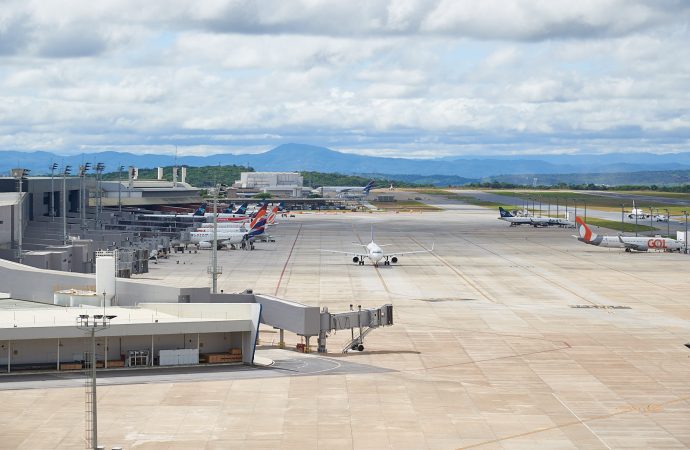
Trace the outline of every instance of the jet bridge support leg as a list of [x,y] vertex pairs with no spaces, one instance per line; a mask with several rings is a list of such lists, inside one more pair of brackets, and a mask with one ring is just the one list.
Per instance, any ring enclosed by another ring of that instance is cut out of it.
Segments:
[[[343,352],[356,348],[361,351],[364,349],[363,342],[364,337],[375,328],[393,325],[393,307],[390,303],[379,308],[363,309],[359,306],[357,310],[351,310],[346,312],[333,314],[329,313],[327,308],[323,308],[321,315],[321,326],[318,338],[318,352],[324,353],[327,351],[326,347],[326,343],[329,333],[340,330],[351,330],[352,334],[352,338],[344,348]],[[355,336],[354,329],[359,330],[359,334]]]
[[280,349],[284,349],[285,347],[284,335],[284,331],[283,329],[279,329],[279,347]]
[[321,330],[318,337],[317,344],[317,352],[322,353],[326,353],[326,345],[327,333],[325,330]]

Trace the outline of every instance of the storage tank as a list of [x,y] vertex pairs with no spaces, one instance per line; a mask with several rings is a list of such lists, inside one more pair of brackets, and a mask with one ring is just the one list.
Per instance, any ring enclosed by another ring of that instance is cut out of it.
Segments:
[[96,291],[102,301],[104,292],[106,293],[105,298],[106,306],[112,306],[112,300],[116,294],[116,287],[115,258],[112,256],[97,256],[96,261]]

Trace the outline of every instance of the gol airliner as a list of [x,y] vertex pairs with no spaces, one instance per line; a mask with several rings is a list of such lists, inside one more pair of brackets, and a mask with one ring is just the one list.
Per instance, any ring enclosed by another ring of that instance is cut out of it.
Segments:
[[576,222],[579,236],[575,236],[580,241],[592,245],[613,248],[624,248],[626,252],[637,251],[647,251],[651,249],[665,251],[679,251],[685,246],[682,242],[669,238],[665,238],[660,236],[650,237],[631,237],[619,235],[617,236],[600,236],[593,232],[580,217],[576,217]]

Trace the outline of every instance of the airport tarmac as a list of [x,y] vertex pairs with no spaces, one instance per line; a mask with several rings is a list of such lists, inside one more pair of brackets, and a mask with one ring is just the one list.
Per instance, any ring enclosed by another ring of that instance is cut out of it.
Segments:
[[[243,375],[218,377],[216,371],[200,370],[197,378],[188,375],[150,382],[146,380],[99,385],[99,433],[101,445],[143,449],[194,448],[320,448],[481,449],[586,448],[687,448],[690,444],[690,353],[690,326],[688,254],[633,253],[587,246],[572,238],[573,230],[508,227],[493,210],[454,203],[447,211],[418,213],[299,214],[268,231],[278,242],[257,244],[257,251],[220,251],[219,289],[234,293],[248,288],[313,305],[326,306],[333,312],[348,310],[350,304],[372,307],[392,302],[396,325],[371,332],[365,340],[365,352],[340,353],[350,333],[339,333],[328,338],[329,355],[300,373],[302,354],[265,350],[280,362],[275,368],[238,369]],[[57,386],[48,382],[3,389],[9,377],[0,379],[1,448],[82,448],[84,429],[84,388]],[[142,277],[180,286],[211,286],[207,273],[208,250],[163,259]],[[353,242],[368,242],[372,223],[376,240],[386,252],[419,250],[435,244],[434,253],[409,255],[390,267],[357,266],[345,255],[325,253],[319,249],[354,250]],[[265,328],[260,335],[263,347],[278,342],[275,330]],[[286,334],[289,348],[300,342],[297,336]],[[351,368],[332,370],[335,361]],[[293,377],[285,374],[281,368],[296,369]]]

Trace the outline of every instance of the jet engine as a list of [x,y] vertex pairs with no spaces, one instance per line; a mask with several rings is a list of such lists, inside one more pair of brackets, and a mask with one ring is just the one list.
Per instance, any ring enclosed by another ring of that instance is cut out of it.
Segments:
[[397,263],[398,262],[398,258],[394,256],[394,257],[391,258],[391,262],[393,263]]
[[357,263],[359,262],[359,258],[356,256],[352,258],[353,263]]

